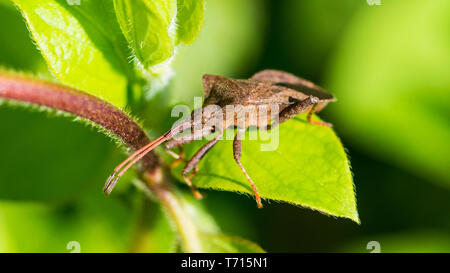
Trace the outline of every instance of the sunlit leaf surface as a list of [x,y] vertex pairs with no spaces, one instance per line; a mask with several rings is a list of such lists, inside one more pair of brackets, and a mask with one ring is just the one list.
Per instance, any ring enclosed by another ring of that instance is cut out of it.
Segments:
[[[262,144],[270,145],[271,140],[266,141],[258,140],[245,140],[242,144],[242,163],[255,183],[261,196],[267,199],[287,202],[292,204],[307,207],[334,216],[349,218],[358,223],[359,221],[356,205],[355,192],[349,162],[340,140],[330,128],[306,123],[302,114],[302,118],[292,119],[280,125],[279,130],[279,145],[274,151],[261,151]],[[232,140],[221,140],[211,150],[199,164],[199,171],[193,181],[198,187],[247,193],[252,194],[250,185],[234,160],[232,148]],[[191,158],[192,154],[203,144],[198,142],[187,147],[187,158]],[[181,165],[172,171],[180,178]],[[272,143],[276,144],[276,136],[272,136]]]

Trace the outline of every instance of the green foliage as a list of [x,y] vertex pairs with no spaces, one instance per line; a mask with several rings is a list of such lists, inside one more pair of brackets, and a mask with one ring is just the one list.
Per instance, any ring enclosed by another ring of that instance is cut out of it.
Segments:
[[103,98],[117,106],[125,106],[127,96],[127,72],[130,68],[127,61],[126,46],[115,18],[111,1],[105,0],[84,0],[82,6],[70,5],[64,0],[53,0],[44,2],[28,0],[14,0],[15,4],[19,7],[27,21],[31,33],[52,72],[61,82]]
[[[160,76],[163,86],[171,75],[169,61],[163,68],[154,66],[172,58],[175,53],[175,47],[178,42],[190,43],[197,37],[203,20],[204,2],[193,4],[186,0],[178,4],[176,0],[166,1],[149,1],[145,0],[133,1],[83,0],[81,5],[72,5],[64,0],[54,0],[43,3],[27,0],[13,0],[25,17],[31,33],[54,76],[64,83],[103,98],[119,107],[127,105],[130,96],[140,96],[135,86],[147,89],[153,86],[162,87],[156,83]],[[130,57],[139,60],[132,65],[129,61]],[[181,10],[178,18],[176,13],[179,5]]]
[[[302,119],[297,118],[281,124],[279,130],[279,147],[272,151],[261,151],[261,145],[275,146],[268,144],[275,139],[264,141],[247,140],[242,142],[242,156],[241,161],[257,187],[261,197],[273,200],[288,202],[292,204],[307,207],[330,215],[349,218],[359,223],[352,178],[349,163],[343,148],[339,140],[332,130],[326,127],[308,124],[304,119],[304,114]],[[192,181],[197,187],[240,192],[253,194],[250,185],[234,160],[232,149],[232,140],[222,140],[216,144],[200,163],[198,173]],[[204,142],[190,145],[187,151],[187,158],[193,155]],[[174,174],[180,177],[181,167],[174,169]],[[245,139],[249,139],[248,133]]]
[[190,44],[196,39],[200,32],[201,27],[203,22],[206,0],[178,0],[177,5],[177,23],[179,26],[177,33],[177,42],[181,42],[186,44]]
[[[71,5],[65,0],[38,1],[24,0],[13,0],[23,15],[33,38],[43,57],[38,55],[13,9],[0,5],[0,12],[11,15],[0,19],[16,22],[13,26],[19,34],[12,37],[14,44],[3,35],[0,63],[9,67],[41,72],[44,58],[53,76],[63,83],[101,97],[119,107],[130,105],[130,97],[156,85],[161,75],[167,78],[174,54],[180,52],[174,66],[177,75],[165,94],[146,105],[151,112],[140,115],[153,134],[163,129],[160,125],[163,115],[155,115],[154,104],[166,111],[169,104],[191,101],[193,95],[202,95],[201,76],[205,72],[235,77],[248,77],[244,68],[253,62],[263,43],[264,14],[260,1],[209,1],[202,36],[200,32],[206,4],[204,0],[135,1],[81,0],[81,5]],[[28,113],[20,109],[0,108],[0,119],[7,134],[1,134],[2,152],[9,162],[0,166],[0,208],[2,220],[0,226],[0,250],[30,252],[44,251],[65,252],[67,241],[79,241],[83,252],[113,251],[166,252],[180,251],[180,237],[161,205],[145,200],[131,188],[129,182],[136,177],[129,171],[111,197],[105,199],[100,189],[109,172],[124,155],[118,155],[118,149],[105,137],[76,124],[60,119],[46,119],[42,114]],[[302,117],[280,125],[280,148],[271,152],[260,152],[261,141],[244,141],[242,162],[259,188],[262,197],[306,207],[334,216],[343,217],[359,222],[350,167],[342,145],[332,130],[307,124]],[[214,212],[205,208],[203,202],[183,193],[178,197],[196,225],[202,250],[206,252],[265,252],[258,245],[236,236],[229,236],[216,222]],[[238,192],[251,193],[248,183],[233,160],[230,141],[221,141],[200,164],[200,172],[194,181],[199,187]],[[179,43],[190,44],[199,36],[199,41],[189,47],[181,47]],[[188,147],[188,153],[192,154],[198,143]],[[34,228],[33,234],[29,234],[29,226]],[[175,169],[174,174],[179,177],[180,171]],[[0,33],[7,29],[2,25]]]
[[450,151],[450,126],[448,119],[450,112],[449,80],[450,42],[448,38],[449,28],[448,20],[450,8],[449,1],[396,1],[383,7],[383,13],[376,9],[368,9],[355,19],[344,40],[331,71],[329,89],[335,91],[339,101],[333,112],[338,119],[338,128],[351,139],[366,150],[417,174],[448,187],[450,186],[450,173],[448,169],[448,151]]
[[175,27],[175,22],[177,7],[177,0],[158,0],[154,1],[148,0],[139,0],[135,1],[127,0],[114,0],[114,6],[119,24],[127,40],[129,45],[133,50],[134,54],[146,70],[147,69],[168,59],[174,54]]
[[188,44],[192,43],[198,36],[203,22],[203,18],[205,1],[175,0],[159,0],[155,1],[143,0],[134,1],[124,0],[114,0],[114,6],[119,24],[129,45],[132,49],[137,59],[144,68],[151,71],[153,66],[169,60],[174,54],[176,45],[181,42]]

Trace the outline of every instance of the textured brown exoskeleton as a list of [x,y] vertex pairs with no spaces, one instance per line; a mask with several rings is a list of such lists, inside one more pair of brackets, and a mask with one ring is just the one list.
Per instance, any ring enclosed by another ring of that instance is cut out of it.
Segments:
[[[250,79],[242,80],[236,80],[216,75],[203,75],[203,82],[205,98],[202,108],[193,111],[192,118],[177,125],[160,137],[138,150],[118,166],[105,184],[104,190],[106,194],[110,193],[120,176],[147,153],[167,140],[165,147],[167,152],[177,159],[182,159],[180,155],[173,152],[171,148],[179,147],[213,133],[219,132],[218,136],[208,142],[188,161],[183,171],[183,176],[196,198],[203,198],[191,181],[192,176],[197,172],[197,165],[202,158],[218,141],[222,137],[224,129],[232,127],[238,129],[233,144],[233,152],[235,160],[251,185],[258,205],[261,209],[262,205],[256,186],[240,162],[241,152],[241,138],[243,133],[250,126],[269,129],[301,113],[308,111],[307,121],[314,124],[332,126],[328,123],[318,122],[311,119],[313,113],[321,110],[331,101],[335,101],[334,97],[315,84],[286,72],[274,70],[264,70],[253,75]],[[210,105],[217,105],[223,109],[228,105],[254,106],[265,106],[278,105],[279,113],[265,113],[268,117],[264,119],[256,118],[247,118],[245,124],[237,124],[236,116],[218,116],[213,113],[205,114],[204,108]],[[219,118],[227,119],[222,128],[206,125]],[[191,133],[177,138],[185,129],[190,129]],[[278,123],[269,124],[275,115],[278,115]],[[194,119],[195,115],[200,115],[201,119]],[[191,177],[187,174],[193,170]],[[260,120],[266,120],[263,125]]]

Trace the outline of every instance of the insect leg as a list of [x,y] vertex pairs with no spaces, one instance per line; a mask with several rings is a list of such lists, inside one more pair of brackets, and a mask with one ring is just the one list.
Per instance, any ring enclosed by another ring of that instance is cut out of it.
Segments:
[[234,158],[237,163],[244,174],[251,185],[252,189],[254,193],[258,208],[262,208],[261,198],[260,197],[257,189],[254,183],[250,177],[241,163],[240,159],[241,155],[241,137],[245,130],[238,128],[237,133],[234,139],[233,146],[233,152]]
[[319,100],[317,97],[310,96],[304,100],[298,101],[290,105],[280,112],[279,117],[279,119],[277,123],[273,123],[270,125],[268,125],[268,130],[296,116],[301,113],[306,111],[306,109],[312,105],[317,105],[317,104]]
[[325,122],[317,121],[312,120],[312,116],[314,113],[316,109],[318,104],[314,104],[311,109],[308,113],[307,115],[307,119],[308,123],[315,124],[321,126],[327,126],[331,128],[333,124]]
[[203,197],[202,196],[198,191],[194,185],[192,184],[191,179],[193,177],[188,177],[187,175],[191,170],[195,169],[197,165],[204,156],[218,141],[222,136],[222,131],[216,138],[212,140],[207,143],[201,148],[196,153],[187,163],[183,170],[182,174],[185,181],[191,189],[194,195],[197,199],[201,199]]
[[210,134],[214,132],[214,128],[212,127],[210,128],[205,128],[196,132],[183,136],[179,138],[173,139],[167,142],[166,141],[165,148],[166,152],[176,159],[183,159],[183,156],[181,156],[170,150],[172,148],[180,147],[191,142],[195,140],[199,140],[205,136]]

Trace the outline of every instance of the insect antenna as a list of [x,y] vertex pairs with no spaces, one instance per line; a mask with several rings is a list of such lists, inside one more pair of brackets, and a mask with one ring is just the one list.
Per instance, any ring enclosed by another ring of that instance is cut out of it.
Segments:
[[191,126],[191,122],[185,122],[168,131],[164,134],[133,153],[125,160],[117,166],[107,180],[103,188],[106,195],[110,194],[117,182],[120,177],[131,167],[138,161],[142,158],[149,152],[164,142],[170,139],[185,129]]

